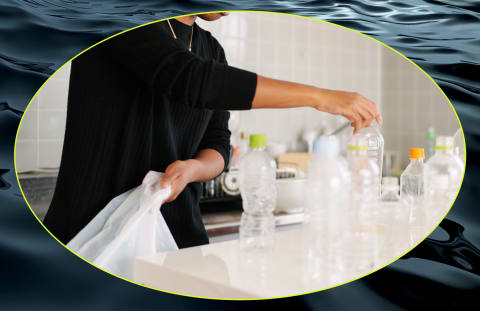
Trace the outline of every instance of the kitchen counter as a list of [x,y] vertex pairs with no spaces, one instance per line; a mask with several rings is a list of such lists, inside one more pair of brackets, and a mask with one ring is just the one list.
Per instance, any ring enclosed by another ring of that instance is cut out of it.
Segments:
[[[239,210],[230,211],[211,213],[207,213],[202,215],[203,221],[209,237],[213,237],[228,234],[237,233],[240,223],[241,215],[243,211]],[[289,214],[285,213],[275,213],[276,224],[277,228],[282,226],[293,225],[302,223],[303,219],[303,213],[293,213]]]
[[[318,258],[323,258],[313,250],[308,242],[303,242],[312,234],[303,228],[275,233],[275,242],[273,248],[266,250],[249,251],[240,249],[238,240],[230,241],[183,249],[176,251],[156,254],[151,256],[136,258],[134,272],[134,280],[139,283],[162,290],[187,295],[216,298],[237,299],[244,299],[277,297],[302,294],[323,289],[341,283],[346,280],[351,280],[359,276],[351,274],[347,277],[332,271],[328,273]],[[389,262],[383,260],[383,264],[377,262],[377,268]]]

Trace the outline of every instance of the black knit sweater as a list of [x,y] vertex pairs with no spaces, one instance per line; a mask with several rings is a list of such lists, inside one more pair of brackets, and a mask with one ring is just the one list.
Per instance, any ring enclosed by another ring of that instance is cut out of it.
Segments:
[[[167,22],[154,23],[119,35],[87,51],[73,61],[71,70],[65,138],[59,174],[54,196],[44,222],[45,226],[63,243],[67,243],[114,197],[140,184],[148,170],[164,171],[168,165],[177,160],[193,158],[199,150],[210,148],[217,150],[228,163],[230,133],[228,129],[229,110],[250,109],[255,91],[257,78],[256,74],[227,66],[223,49],[212,35],[195,24],[191,53],[187,49],[191,27],[174,20],[170,20],[178,39],[174,40]],[[209,243],[199,210],[200,183],[190,183],[174,202],[163,205],[161,211],[177,243],[180,248]]]

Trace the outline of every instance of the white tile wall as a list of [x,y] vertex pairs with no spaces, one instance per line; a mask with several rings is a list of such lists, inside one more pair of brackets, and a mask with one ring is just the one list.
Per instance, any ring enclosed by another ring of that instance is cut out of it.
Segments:
[[408,154],[411,147],[425,147],[426,134],[429,127],[434,127],[438,135],[454,135],[455,131],[459,128],[459,124],[449,103],[435,84],[419,69],[398,54],[384,47],[382,51],[382,70],[383,74],[382,97],[382,103],[384,107],[383,116],[385,125],[383,131],[385,138],[385,148],[400,152],[401,162],[402,169],[408,164]]
[[69,76],[70,70],[70,64],[67,64],[50,78],[37,94],[25,111],[19,131],[18,140],[16,147],[16,158],[18,171],[22,172],[47,168],[59,168],[65,128]]
[[[447,101],[433,83],[417,68],[388,48],[353,31],[320,21],[285,15],[265,13],[243,13],[234,13],[215,22],[198,21],[199,25],[213,34],[223,46],[230,64],[245,69],[270,77],[315,85],[324,88],[355,91],[375,101],[382,111],[384,122],[383,132],[385,137],[386,149],[401,152],[403,166],[407,161],[408,148],[422,146],[427,128],[433,125],[440,134],[453,134],[458,127],[458,123]],[[51,78],[26,110],[20,129],[17,146],[17,168],[22,171],[44,168],[56,168],[59,164],[64,134],[69,72],[70,68],[68,64]],[[286,143],[292,148],[304,147],[299,141],[301,131],[305,129],[339,126],[344,120],[307,108],[299,109],[240,111],[240,130],[252,133],[266,133],[269,141]]]

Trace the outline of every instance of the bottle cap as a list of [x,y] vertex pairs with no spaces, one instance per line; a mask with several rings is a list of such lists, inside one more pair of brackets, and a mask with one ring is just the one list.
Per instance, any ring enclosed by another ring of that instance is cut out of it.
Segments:
[[424,149],[422,148],[411,148],[410,151],[410,159],[424,159]]
[[261,148],[266,147],[266,135],[264,134],[254,134],[250,135],[250,144],[249,142],[250,147],[255,148]]
[[316,140],[314,144],[313,150],[315,154],[330,156],[335,156],[339,154],[340,150],[340,145],[338,139],[334,136],[330,136],[328,137],[322,137]]
[[436,139],[436,135],[435,131],[433,127],[429,127],[431,128],[428,128],[427,135],[427,139],[430,140],[434,140]]

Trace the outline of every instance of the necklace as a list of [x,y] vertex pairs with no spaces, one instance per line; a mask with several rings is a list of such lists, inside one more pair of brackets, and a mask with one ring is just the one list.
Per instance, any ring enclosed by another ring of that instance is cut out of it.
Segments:
[[[194,27],[192,24],[192,28],[191,32],[189,45],[188,49],[191,53],[192,44],[193,32]],[[169,25],[171,31],[174,38],[175,39],[177,39],[177,37],[169,20],[167,20],[167,22]]]

